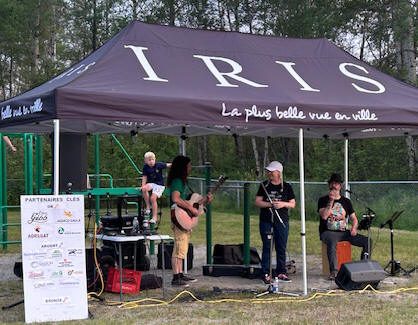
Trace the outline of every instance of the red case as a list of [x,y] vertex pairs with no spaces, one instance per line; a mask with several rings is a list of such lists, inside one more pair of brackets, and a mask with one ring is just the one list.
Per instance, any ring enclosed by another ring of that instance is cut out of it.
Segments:
[[[141,280],[142,272],[129,269],[122,269],[122,293],[127,294],[134,294],[139,293]],[[120,293],[120,269],[112,267],[110,267],[108,271],[107,281],[105,286],[106,291],[111,292]]]

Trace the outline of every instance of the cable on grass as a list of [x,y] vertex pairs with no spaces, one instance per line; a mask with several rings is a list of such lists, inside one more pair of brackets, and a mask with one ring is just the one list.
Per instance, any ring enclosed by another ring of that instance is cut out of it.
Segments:
[[[306,302],[323,297],[331,296],[344,296],[356,294],[370,293],[371,292],[377,294],[389,294],[402,293],[414,291],[418,291],[418,287],[408,288],[401,288],[389,291],[383,291],[377,290],[370,285],[367,285],[364,289],[355,291],[345,292],[340,292],[333,290],[323,293],[314,293],[313,295],[306,297],[287,297],[283,296],[260,299],[258,298],[252,298],[250,299],[246,298],[242,299],[230,298],[225,298],[213,300],[203,300],[198,298],[191,292],[186,290],[179,293],[173,298],[167,301],[153,298],[147,298],[126,302],[118,302],[112,301],[108,302],[108,305],[116,305],[121,309],[131,309],[143,307],[152,307],[169,305],[175,302],[183,296],[190,296],[195,302],[208,304],[227,303],[239,303],[262,304],[275,303],[292,302],[297,303]],[[372,291],[367,291],[369,289]]]
[[[100,297],[104,290],[104,281],[103,274],[101,268],[97,259],[97,254],[96,250],[97,242],[97,225],[98,224],[94,223],[94,230],[93,243],[92,241],[93,247],[93,251],[95,264],[101,283],[101,289],[98,293],[96,292],[89,292],[87,295],[88,299],[94,298],[103,301]],[[96,282],[96,278],[95,281],[93,282]]]

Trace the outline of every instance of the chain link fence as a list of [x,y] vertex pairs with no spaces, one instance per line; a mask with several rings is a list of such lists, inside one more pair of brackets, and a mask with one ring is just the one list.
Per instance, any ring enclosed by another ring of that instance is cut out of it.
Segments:
[[[350,184],[351,195],[345,195],[350,197],[358,218],[360,219],[367,209],[370,209],[376,213],[376,217],[373,221],[373,226],[378,226],[386,221],[395,211],[404,211],[395,223],[396,229],[414,230],[418,230],[418,181],[352,181]],[[236,213],[242,213],[243,209],[243,183],[250,183],[250,198],[255,198],[260,182],[256,181],[226,180],[225,184],[216,194],[216,198],[213,202],[213,208],[222,211],[228,211]],[[317,206],[317,202],[320,197],[328,194],[328,187],[326,182],[305,182],[305,211],[307,220],[318,220]],[[300,218],[300,185],[298,181],[287,181],[292,185],[296,198],[297,206],[294,210],[290,212],[291,218]],[[192,178],[190,182],[194,191],[204,192],[205,184],[205,180],[200,178]],[[254,204],[254,199],[249,203],[251,215],[258,215],[258,209]],[[216,184],[216,180],[212,180],[212,184]]]
[[[368,207],[376,213],[376,217],[373,222],[373,226],[377,226],[384,222],[396,211],[404,211],[395,224],[396,229],[418,230],[418,181],[352,181],[350,185],[352,203],[359,219]],[[227,180],[215,195],[215,199],[212,204],[214,209],[226,212],[243,213],[243,183],[250,183],[250,198],[254,198],[258,189],[259,181]],[[317,205],[318,198],[327,194],[328,190],[326,182],[305,182],[305,208],[307,220],[318,220]],[[24,193],[23,180],[8,179],[8,204],[13,206],[18,204],[19,196],[15,193]],[[291,184],[296,195],[297,207],[290,212],[291,218],[300,219],[300,187],[298,181],[286,180]],[[136,187],[140,185],[140,179],[121,179],[113,179],[113,187]],[[205,193],[205,179],[192,177],[189,182],[192,189],[197,192]],[[258,209],[254,205],[254,199],[249,203],[251,216],[258,215]],[[168,205],[168,198],[163,199],[162,204]],[[214,186],[217,180],[213,178],[210,183]],[[102,186],[108,186],[105,181]]]

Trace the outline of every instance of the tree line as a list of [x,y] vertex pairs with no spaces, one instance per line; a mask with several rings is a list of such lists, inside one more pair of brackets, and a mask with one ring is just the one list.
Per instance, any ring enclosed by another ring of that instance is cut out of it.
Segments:
[[[325,37],[360,59],[393,76],[417,87],[417,58],[418,32],[416,0],[296,0],[292,1],[276,0],[103,0],[0,0],[0,100],[5,100],[48,80],[95,50],[131,21],[137,19],[145,22],[205,29],[299,38]],[[232,177],[242,179],[253,179],[263,176],[263,167],[270,159],[284,162],[286,177],[298,179],[298,153],[297,140],[288,138],[265,138],[230,136],[203,136],[187,139],[187,152],[198,165],[210,160],[214,167],[214,173],[227,173]],[[350,179],[362,180],[405,179],[416,179],[418,174],[417,165],[417,137],[407,135],[403,137],[384,139],[350,140]],[[344,143],[339,141],[324,138],[305,141],[306,180],[319,181],[325,180],[330,172],[343,170]],[[169,161],[178,153],[178,140],[172,137],[140,134],[117,136],[140,165],[144,151],[154,150],[160,160]],[[111,137],[102,136],[102,172],[107,172],[122,178],[134,178],[138,176],[122,157]],[[94,172],[94,159],[90,153],[89,162],[89,172]],[[45,146],[46,160],[50,155],[50,148]],[[89,152],[93,153],[93,141],[89,141]],[[9,167],[19,163],[10,160]]]

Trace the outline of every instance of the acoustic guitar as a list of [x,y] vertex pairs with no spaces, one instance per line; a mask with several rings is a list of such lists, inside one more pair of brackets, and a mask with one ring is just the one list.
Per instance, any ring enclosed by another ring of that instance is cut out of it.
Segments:
[[[205,204],[204,204],[206,197],[201,195],[197,193],[193,193],[188,201],[194,208],[198,210],[198,215],[194,215],[187,209],[182,208],[176,205],[175,209],[171,211],[171,217],[172,221],[178,228],[183,230],[188,231],[194,228],[198,223],[199,216],[201,216],[205,211]],[[217,183],[213,189],[209,192],[213,194],[217,191],[226,180],[227,178],[221,175],[218,179]]]

